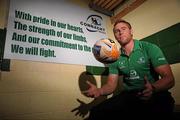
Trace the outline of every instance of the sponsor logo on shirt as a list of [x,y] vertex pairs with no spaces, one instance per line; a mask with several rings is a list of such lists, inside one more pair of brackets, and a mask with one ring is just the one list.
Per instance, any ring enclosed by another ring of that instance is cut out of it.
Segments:
[[130,70],[130,75],[129,79],[139,79],[140,77],[140,76],[136,74],[138,73],[134,70]]

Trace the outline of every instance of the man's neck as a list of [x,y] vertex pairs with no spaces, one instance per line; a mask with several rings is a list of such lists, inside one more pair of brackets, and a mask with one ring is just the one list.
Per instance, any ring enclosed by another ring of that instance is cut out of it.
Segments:
[[126,52],[124,53],[129,56],[132,51],[134,47],[134,40],[133,39],[129,41],[129,43],[123,46],[122,45],[122,49]]

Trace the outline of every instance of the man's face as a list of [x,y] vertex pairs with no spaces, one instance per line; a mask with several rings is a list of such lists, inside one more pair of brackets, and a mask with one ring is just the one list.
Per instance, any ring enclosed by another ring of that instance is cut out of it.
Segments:
[[126,45],[131,39],[132,41],[132,28],[131,30],[127,24],[122,22],[123,23],[118,23],[114,28],[114,35],[116,39],[121,45]]

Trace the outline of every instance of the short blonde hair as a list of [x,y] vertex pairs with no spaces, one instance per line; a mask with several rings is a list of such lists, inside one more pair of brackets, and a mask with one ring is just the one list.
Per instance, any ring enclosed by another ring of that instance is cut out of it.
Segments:
[[127,24],[129,29],[131,29],[132,28],[130,23],[122,19],[119,19],[115,21],[114,26],[114,28],[117,24],[122,23],[123,23]]

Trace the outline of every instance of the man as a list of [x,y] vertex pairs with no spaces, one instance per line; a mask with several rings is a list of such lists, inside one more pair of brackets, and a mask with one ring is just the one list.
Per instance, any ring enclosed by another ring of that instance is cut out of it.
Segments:
[[175,83],[173,75],[170,66],[167,62],[160,48],[153,44],[146,42],[135,40],[133,38],[133,32],[130,23],[123,20],[119,20],[115,22],[113,30],[115,38],[121,46],[121,55],[117,61],[109,65],[109,73],[107,83],[100,88],[98,88],[90,82],[87,82],[90,87],[86,92],[88,96],[96,98],[102,95],[107,95],[112,93],[115,89],[117,85],[119,76],[123,76],[123,90],[120,94],[105,101],[93,108],[90,113],[89,120],[96,120],[98,119],[119,116],[123,112],[142,112],[146,113],[151,112],[156,113],[161,112],[172,113],[174,106],[174,100],[168,90],[173,87]]

